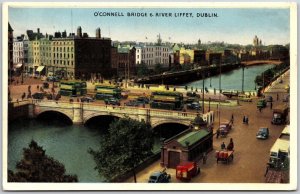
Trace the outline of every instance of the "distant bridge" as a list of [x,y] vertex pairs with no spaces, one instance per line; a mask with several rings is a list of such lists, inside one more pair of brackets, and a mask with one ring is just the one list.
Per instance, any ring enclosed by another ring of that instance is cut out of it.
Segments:
[[176,123],[184,125],[189,126],[198,114],[209,124],[213,123],[214,119],[214,113],[213,111],[203,114],[192,112],[187,112],[166,110],[146,108],[123,106],[114,106],[91,103],[86,103],[68,102],[60,101],[38,100],[33,100],[32,103],[29,103],[29,115],[32,119],[43,113],[50,111],[58,112],[63,114],[70,119],[73,123],[78,124],[85,124],[89,120],[95,117],[102,116],[111,116],[121,118],[127,117],[141,121],[143,120],[149,123],[153,128],[162,124],[171,123]]
[[240,63],[247,66],[255,65],[268,64],[273,64],[278,65],[282,63],[282,61],[278,60],[256,60],[252,61],[244,61]]

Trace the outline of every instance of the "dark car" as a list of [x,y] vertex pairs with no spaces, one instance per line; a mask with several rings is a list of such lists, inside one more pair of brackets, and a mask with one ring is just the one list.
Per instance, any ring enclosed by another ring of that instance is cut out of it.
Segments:
[[44,99],[45,94],[41,92],[37,92],[39,93],[34,93],[32,96],[33,99]]
[[142,97],[138,97],[136,101],[141,104],[149,104],[149,100],[150,101],[147,97],[140,96]]
[[167,172],[154,172],[154,174],[153,172],[149,178],[148,182],[151,183],[169,183],[171,178],[171,175],[166,173]]
[[188,109],[199,110],[201,109],[201,107],[199,103],[197,102],[191,102],[193,103],[188,103],[187,106]]
[[256,135],[256,138],[259,139],[267,139],[269,136],[269,129],[266,127],[261,127],[258,131]]
[[200,95],[195,92],[188,92],[187,91],[186,96],[191,97],[195,97],[200,98]]
[[81,97],[81,102],[94,102],[95,100],[91,97],[83,97],[82,99]]
[[138,102],[134,100],[131,100],[127,102],[126,101],[125,106],[135,106],[135,107],[139,106],[139,103]]
[[260,99],[257,103],[257,108],[265,108],[267,104],[265,99]]
[[267,96],[266,99],[267,102],[273,102],[273,100],[272,96]]
[[116,105],[120,106],[120,101],[118,99],[114,98],[109,98],[104,100],[105,104],[110,105]]

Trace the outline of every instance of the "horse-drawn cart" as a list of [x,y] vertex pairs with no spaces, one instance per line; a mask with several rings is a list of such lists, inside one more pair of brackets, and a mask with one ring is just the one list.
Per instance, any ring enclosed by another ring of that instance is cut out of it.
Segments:
[[216,151],[217,164],[219,161],[226,162],[227,165],[230,161],[232,161],[234,157],[233,154],[234,151],[232,149],[231,151],[227,150],[219,150],[221,151]]

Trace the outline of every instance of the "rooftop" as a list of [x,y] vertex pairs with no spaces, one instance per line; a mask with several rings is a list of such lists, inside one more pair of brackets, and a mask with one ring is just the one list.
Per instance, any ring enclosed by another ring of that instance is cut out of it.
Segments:
[[198,131],[194,131],[190,132],[185,135],[181,137],[177,140],[182,146],[186,146],[186,142],[189,142],[189,145],[192,145],[209,134],[209,132],[205,130],[200,130]]

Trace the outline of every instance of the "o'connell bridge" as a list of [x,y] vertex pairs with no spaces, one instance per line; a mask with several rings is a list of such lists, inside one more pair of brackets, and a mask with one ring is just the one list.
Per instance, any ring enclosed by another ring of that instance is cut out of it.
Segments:
[[34,118],[43,113],[45,113],[48,111],[52,111],[61,113],[68,117],[74,124],[84,124],[90,119],[94,117],[103,116],[111,116],[121,118],[127,117],[141,121],[143,120],[150,123],[151,127],[153,128],[159,125],[167,123],[176,123],[185,125],[189,126],[198,114],[205,121],[209,124],[213,123],[214,119],[214,115],[213,111],[203,114],[196,113],[192,112],[170,111],[169,110],[153,109],[136,107],[122,106],[113,106],[91,103],[86,103],[68,102],[56,101],[33,100],[27,104],[28,106],[29,117]]

